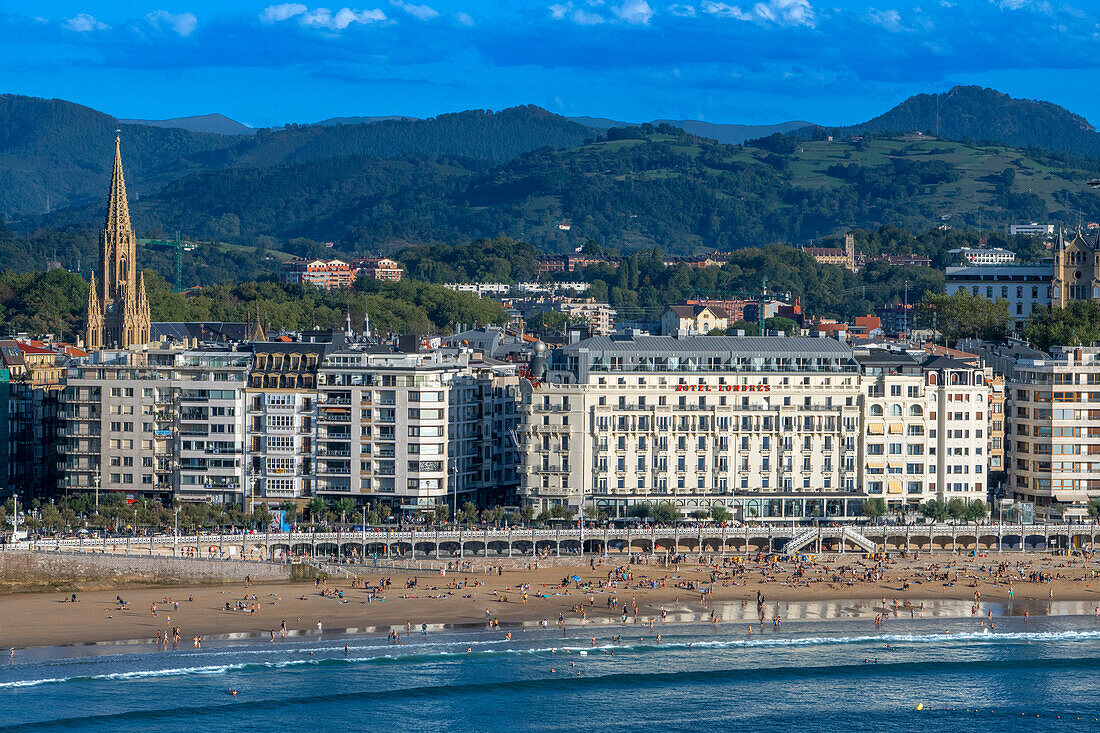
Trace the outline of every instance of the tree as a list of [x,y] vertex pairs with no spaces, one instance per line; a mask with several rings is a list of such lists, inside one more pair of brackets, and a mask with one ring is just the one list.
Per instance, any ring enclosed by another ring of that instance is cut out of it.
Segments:
[[651,517],[653,513],[653,506],[648,502],[643,502],[634,505],[629,508],[627,512],[629,516],[644,519]]
[[259,504],[255,506],[250,518],[250,522],[262,529],[268,527],[272,521],[272,515],[270,510],[266,504]]
[[717,522],[721,523],[729,521],[732,517],[726,506],[714,505],[711,509],[711,517]]
[[663,523],[668,523],[679,519],[682,515],[678,508],[668,502],[660,502],[653,509],[653,517],[655,521]]
[[930,325],[942,333],[947,344],[954,344],[961,338],[999,339],[1004,337],[1009,322],[1008,303],[1003,297],[991,302],[964,289],[960,289],[951,295],[935,294],[927,298],[923,306],[924,314]]
[[523,521],[528,522],[532,521],[535,515],[535,510],[533,506],[528,504],[520,508],[519,515]]
[[293,526],[298,516],[298,508],[296,502],[289,500],[285,500],[279,503],[279,509],[284,512],[284,522],[288,525]]
[[1024,337],[1038,348],[1045,351],[1054,345],[1067,346],[1074,346],[1094,343],[1100,340],[1100,303],[1091,300],[1085,301],[1076,300],[1069,302],[1065,308],[1049,307],[1036,309],[1028,319],[1024,332]]
[[884,500],[880,498],[871,498],[864,501],[862,505],[862,511],[863,515],[871,519],[876,519],[883,516],[886,512],[887,508]]
[[499,524],[505,516],[505,510],[500,506],[487,509],[482,511],[481,515],[482,521],[491,524]]
[[553,507],[550,511],[551,517],[557,519],[565,519],[570,520],[576,515],[576,510],[568,504],[561,504]]
[[980,521],[988,516],[988,507],[985,501],[976,499],[969,502],[966,507],[965,518],[969,521]]
[[434,510],[434,520],[438,523],[444,523],[450,519],[450,507],[444,503],[437,504]]
[[353,514],[355,510],[355,500],[350,497],[342,497],[335,502],[334,506],[335,510],[341,517],[341,521],[347,521],[348,516]]
[[966,517],[967,511],[967,502],[960,498],[956,497],[951,499],[948,503],[947,508],[948,514],[951,519],[958,520]]
[[478,513],[477,508],[475,503],[471,501],[465,501],[459,509],[457,515],[457,521],[464,523],[471,523],[477,520]]
[[922,515],[935,521],[945,521],[949,516],[947,504],[941,500],[935,499],[924,502],[920,507],[920,511]]
[[308,504],[308,506],[310,517],[310,521],[316,523],[323,520],[323,516],[327,506],[325,499],[319,496],[314,496]]
[[691,514],[692,518],[699,520],[707,519],[711,513],[704,509],[696,509]]

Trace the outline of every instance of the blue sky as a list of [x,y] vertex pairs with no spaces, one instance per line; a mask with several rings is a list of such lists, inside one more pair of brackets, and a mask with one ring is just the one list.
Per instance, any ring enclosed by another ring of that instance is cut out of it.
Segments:
[[942,91],[961,83],[991,86],[1015,96],[1050,100],[1098,122],[1100,102],[1095,93],[1100,76],[1100,0],[876,0],[870,3],[851,0],[561,0],[490,2],[471,0],[372,0],[244,3],[237,0],[71,0],[32,2],[0,0],[0,92],[69,99],[121,117],[163,118],[219,111],[253,126],[312,121],[334,116],[399,114],[425,116],[471,108],[497,109],[530,102],[565,115],[588,115],[630,120],[694,118],[716,122],[768,123],[800,118],[825,124],[853,123],[874,116],[914,93]]

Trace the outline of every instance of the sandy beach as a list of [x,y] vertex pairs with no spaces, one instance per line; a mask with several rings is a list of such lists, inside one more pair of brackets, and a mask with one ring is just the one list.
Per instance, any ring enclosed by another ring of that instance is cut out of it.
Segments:
[[[322,584],[277,582],[78,592],[76,603],[68,593],[31,593],[0,596],[0,647],[25,647],[130,640],[149,640],[178,628],[182,644],[192,645],[194,637],[234,634],[280,637],[284,621],[289,635],[346,630],[373,631],[390,626],[404,633],[420,625],[485,625],[487,617],[505,625],[543,622],[557,627],[560,613],[566,624],[621,624],[626,609],[628,625],[661,618],[662,609],[678,618],[709,618],[713,610],[721,623],[739,624],[756,615],[758,592],[769,602],[871,600],[880,612],[916,613],[921,602],[944,600],[991,602],[1035,602],[1038,608],[1050,601],[1081,601],[1079,613],[1100,606],[1100,559],[1008,553],[969,557],[939,554],[879,563],[851,556],[818,558],[818,563],[754,563],[729,567],[702,565],[695,560],[677,565],[599,563],[572,566],[504,568],[501,572],[421,571],[364,572],[354,578],[330,578]],[[389,587],[379,588],[380,579],[389,578]],[[775,612],[767,607],[768,625]]]

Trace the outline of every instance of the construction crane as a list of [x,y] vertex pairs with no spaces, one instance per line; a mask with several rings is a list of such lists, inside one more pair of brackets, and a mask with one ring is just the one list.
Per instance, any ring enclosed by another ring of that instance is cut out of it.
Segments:
[[196,248],[196,244],[186,240],[181,240],[179,231],[177,229],[175,240],[138,239],[138,243],[148,246],[171,248],[174,249],[175,269],[175,292],[183,292],[182,273],[182,255],[184,251],[190,252]]

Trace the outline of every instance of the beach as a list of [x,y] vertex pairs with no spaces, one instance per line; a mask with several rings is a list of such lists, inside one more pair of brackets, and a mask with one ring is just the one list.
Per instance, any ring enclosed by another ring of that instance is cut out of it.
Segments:
[[28,593],[0,596],[0,646],[16,648],[133,640],[151,641],[178,630],[181,643],[192,644],[195,636],[248,635],[265,638],[272,634],[293,636],[350,630],[361,632],[397,630],[406,633],[425,623],[433,628],[479,626],[495,620],[504,625],[528,624],[565,625],[602,624],[622,625],[624,609],[628,624],[643,624],[670,614],[681,620],[711,619],[712,611],[720,623],[755,623],[758,610],[764,610],[769,625],[783,610],[768,603],[834,602],[838,616],[847,613],[844,601],[856,602],[850,613],[917,615],[923,603],[952,600],[981,610],[982,603],[1015,603],[1042,614],[1044,603],[1074,601],[1079,614],[1100,606],[1100,560],[1007,552],[976,557],[940,554],[877,563],[854,555],[818,558],[816,562],[749,563],[722,567],[692,560],[670,565],[588,561],[570,566],[536,567],[532,564],[490,571],[375,571],[370,567],[340,566],[355,577],[330,577],[324,581],[239,583],[97,590],[72,593]]

